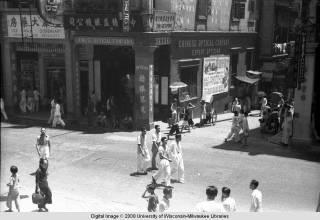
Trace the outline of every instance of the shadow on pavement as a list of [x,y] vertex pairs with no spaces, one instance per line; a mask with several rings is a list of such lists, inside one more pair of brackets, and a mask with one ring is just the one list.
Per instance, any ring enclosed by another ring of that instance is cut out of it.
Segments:
[[[7,200],[7,196],[5,196],[1,195],[0,198],[0,202],[8,201]],[[20,195],[20,199],[24,199],[29,198],[29,195]]]
[[256,128],[258,129],[251,130],[249,134],[248,141],[248,146],[245,146],[241,143],[236,143],[235,141],[231,140],[220,145],[211,147],[211,148],[232,151],[236,151],[247,152],[250,156],[263,155],[269,155],[283,157],[299,159],[315,162],[320,162],[320,151],[316,152],[310,151],[308,146],[293,146],[291,145],[287,146],[283,146],[279,144],[275,144],[268,141],[267,139],[273,135],[269,134],[263,134],[260,132],[260,128]]

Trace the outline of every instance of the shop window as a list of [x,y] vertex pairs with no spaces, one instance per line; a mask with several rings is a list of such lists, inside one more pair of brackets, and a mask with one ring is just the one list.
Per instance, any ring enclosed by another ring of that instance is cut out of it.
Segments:
[[232,3],[232,18],[235,19],[244,19],[245,17],[245,8],[246,0],[233,0]]
[[198,70],[199,66],[198,65],[194,66],[186,67],[181,67],[180,72],[180,80],[188,85],[188,87],[182,88],[179,95],[180,101],[185,99],[188,97],[190,98],[197,97],[197,78]]

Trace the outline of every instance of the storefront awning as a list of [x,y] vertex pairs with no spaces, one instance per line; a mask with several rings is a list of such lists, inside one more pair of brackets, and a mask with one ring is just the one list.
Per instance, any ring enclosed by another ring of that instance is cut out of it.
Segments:
[[251,84],[253,84],[259,81],[261,79],[253,79],[246,76],[236,76],[235,78],[239,80],[240,81]]
[[257,76],[263,75],[262,74],[262,72],[252,70],[248,70],[247,73]]

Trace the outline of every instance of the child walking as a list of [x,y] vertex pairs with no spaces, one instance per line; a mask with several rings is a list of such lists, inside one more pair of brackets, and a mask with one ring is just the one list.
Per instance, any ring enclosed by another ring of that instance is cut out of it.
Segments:
[[7,185],[9,188],[9,192],[7,198],[7,202],[8,212],[12,212],[12,201],[14,200],[17,211],[20,212],[19,199],[20,201],[19,188],[18,190],[19,186],[20,180],[17,174],[18,170],[19,169],[15,166],[11,166],[10,169],[11,174],[12,174]]
[[[155,193],[154,190],[155,192],[155,186],[153,184],[149,184],[146,189],[142,195],[142,198],[144,198],[148,199],[148,212],[155,212],[157,211],[157,207],[159,202],[158,197]],[[146,196],[147,191],[150,195]]]

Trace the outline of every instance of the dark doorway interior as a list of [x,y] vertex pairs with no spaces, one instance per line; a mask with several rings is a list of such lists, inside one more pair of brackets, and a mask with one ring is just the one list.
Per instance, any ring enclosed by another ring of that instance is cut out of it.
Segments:
[[94,51],[95,60],[100,60],[101,68],[101,96],[102,100],[106,100],[113,95],[114,99],[114,106],[118,115],[121,119],[129,116],[133,117],[134,97],[134,74],[135,70],[134,51],[131,47],[105,46],[95,46]]
[[80,101],[81,107],[81,111],[82,115],[85,115],[87,110],[88,103],[88,99],[89,83],[88,61],[80,61],[79,65],[80,67],[80,89],[81,87],[80,94],[81,99]]

